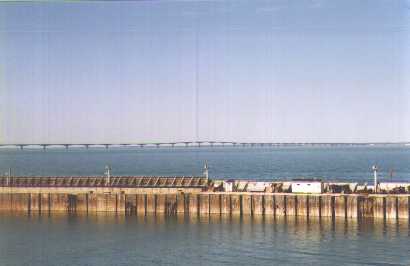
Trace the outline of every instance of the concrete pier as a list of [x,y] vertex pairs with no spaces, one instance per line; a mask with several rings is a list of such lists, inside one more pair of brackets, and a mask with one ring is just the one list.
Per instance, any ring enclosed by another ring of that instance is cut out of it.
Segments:
[[337,217],[358,219],[363,218],[398,219],[409,219],[410,194],[400,194],[330,193],[293,193],[252,191],[232,192],[213,190],[209,179],[201,177],[112,177],[108,180],[102,177],[14,177],[9,180],[4,178],[0,179],[0,211],[13,211],[33,213],[66,212],[73,213],[77,212],[90,213],[104,212],[131,215],[167,215],[184,214],[192,217],[213,215],[217,214],[248,217],[254,216],[279,217]]

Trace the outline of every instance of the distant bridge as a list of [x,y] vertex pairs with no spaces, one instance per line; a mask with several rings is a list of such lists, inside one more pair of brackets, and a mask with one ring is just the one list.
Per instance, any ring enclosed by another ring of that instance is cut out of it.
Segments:
[[48,148],[63,148],[67,149],[76,147],[77,148],[83,148],[87,149],[92,148],[103,148],[107,149],[111,147],[137,147],[141,148],[148,147],[172,147],[170,148],[179,147],[201,147],[205,146],[209,147],[220,146],[245,147],[298,147],[302,146],[313,147],[326,147],[349,146],[410,146],[410,142],[372,142],[350,143],[346,143],[342,142],[338,143],[325,142],[321,143],[297,142],[293,143],[287,142],[246,142],[224,141],[181,141],[177,142],[157,142],[135,143],[24,143],[0,144],[0,148],[19,148],[23,150],[25,148],[41,148],[45,150]]

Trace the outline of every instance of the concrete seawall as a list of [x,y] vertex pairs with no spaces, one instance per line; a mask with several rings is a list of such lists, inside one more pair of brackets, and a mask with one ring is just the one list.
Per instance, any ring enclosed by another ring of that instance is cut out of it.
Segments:
[[63,191],[37,188],[28,189],[8,188],[2,188],[0,192],[0,211],[19,211],[31,213],[66,212],[72,213],[79,212],[91,213],[102,212],[111,212],[121,214],[133,214],[144,215],[148,214],[167,215],[173,215],[179,213],[200,216],[212,214],[224,214],[250,216],[262,215],[278,217],[286,216],[324,217],[365,218],[370,217],[386,219],[409,219],[410,205],[410,195],[382,195],[374,194],[370,195],[348,194],[315,194],[267,193],[231,192],[207,192],[187,191],[183,193],[171,189],[157,190],[145,190],[103,189],[86,192],[80,189],[71,189],[67,188]]

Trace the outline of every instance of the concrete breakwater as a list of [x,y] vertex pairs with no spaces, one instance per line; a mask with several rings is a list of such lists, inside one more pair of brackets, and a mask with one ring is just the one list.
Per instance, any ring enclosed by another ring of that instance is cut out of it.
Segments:
[[55,177],[16,177],[0,179],[0,211],[21,211],[31,213],[66,212],[72,213],[81,212],[89,213],[110,212],[127,215],[145,215],[149,214],[168,215],[182,214],[199,216],[213,214],[252,216],[261,215],[278,217],[285,216],[364,218],[369,217],[391,219],[409,219],[410,207],[410,194],[406,193],[399,194],[355,193],[350,194],[329,192],[319,193],[298,193],[270,191],[220,191],[221,186],[215,186],[213,181],[203,177]]
[[145,215],[150,214],[163,215],[174,215],[178,213],[189,215],[200,215],[219,214],[242,215],[293,216],[318,217],[333,217],[356,218],[369,217],[391,219],[409,219],[410,196],[406,195],[349,195],[337,194],[302,195],[286,193],[204,192],[186,193],[150,192],[134,194],[127,194],[122,191],[80,193],[76,190],[71,193],[57,193],[41,189],[41,192],[27,193],[7,192],[3,190],[0,194],[0,210],[7,211],[22,211],[30,213],[45,213],[58,211],[71,213],[80,212],[92,213],[97,212],[113,212],[121,214],[132,214]]

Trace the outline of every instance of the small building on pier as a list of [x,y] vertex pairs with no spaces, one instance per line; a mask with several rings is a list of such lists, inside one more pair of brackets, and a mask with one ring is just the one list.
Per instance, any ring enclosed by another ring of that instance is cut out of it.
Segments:
[[323,182],[319,179],[293,179],[291,183],[291,189],[292,193],[323,193],[324,189]]

